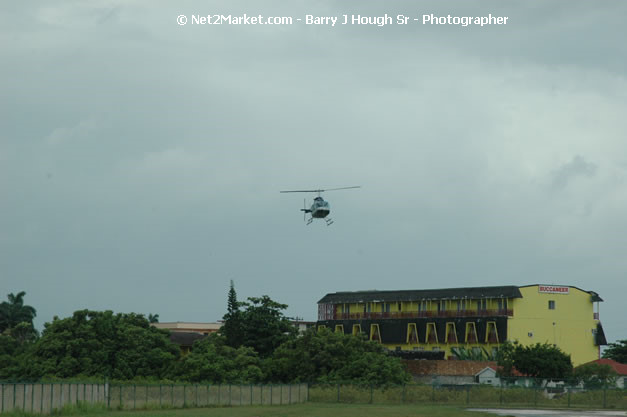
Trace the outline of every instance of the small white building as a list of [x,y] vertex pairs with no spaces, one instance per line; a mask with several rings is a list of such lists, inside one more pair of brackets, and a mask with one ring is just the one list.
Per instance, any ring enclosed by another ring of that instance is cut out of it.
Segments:
[[482,370],[475,374],[475,382],[482,384],[487,384],[495,386],[500,386],[501,382],[499,377],[496,374],[496,370],[490,367],[486,367],[482,369]]

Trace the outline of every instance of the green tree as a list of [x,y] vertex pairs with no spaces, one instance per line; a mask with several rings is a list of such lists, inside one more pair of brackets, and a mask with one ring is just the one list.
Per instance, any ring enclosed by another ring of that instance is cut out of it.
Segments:
[[27,341],[31,341],[36,338],[37,334],[33,324],[33,321],[36,315],[36,311],[32,306],[24,305],[24,297],[27,293],[23,291],[16,294],[11,293],[7,295],[8,301],[0,303],[0,333],[5,333],[12,334],[22,343]]
[[603,358],[612,359],[620,363],[627,364],[627,340],[621,340],[614,343],[610,343],[603,353]]
[[237,295],[234,287],[234,283],[231,279],[230,283],[230,287],[228,295],[227,312],[223,317],[224,322],[220,332],[225,336],[227,345],[236,348],[241,346],[244,342],[244,334],[242,322],[242,313],[240,310],[241,303],[237,301]]
[[504,344],[501,348],[497,363],[501,369],[500,374],[504,376],[511,376],[514,368],[524,375],[535,378],[550,379],[564,379],[571,376],[573,367],[569,356],[554,345],[537,343],[536,345],[525,346],[518,344]]
[[241,303],[246,308],[241,313],[242,345],[255,349],[259,354],[263,358],[269,357],[278,346],[296,337],[298,332],[295,326],[282,313],[288,306],[274,301],[266,295],[260,297],[249,297],[247,303]]
[[148,318],[149,323],[159,323],[159,314],[153,314],[149,313]]
[[367,341],[364,335],[355,336],[332,332],[327,329],[316,330],[311,328],[301,336],[287,342],[278,348],[271,357],[264,362],[264,368],[266,375],[266,379],[272,382],[287,382],[302,381],[328,383],[345,382],[373,385],[395,384],[407,382],[410,377],[402,365],[400,359],[388,356],[384,348],[376,342]]
[[55,318],[51,323],[47,323],[41,337],[33,346],[28,355],[28,362],[23,377],[34,378],[45,376],[64,378],[80,376],[93,376],[124,380],[140,377],[163,378],[170,372],[170,368],[179,357],[180,349],[169,341],[168,332],[151,326],[143,315],[133,313],[127,314],[114,314],[110,311],[101,312],[86,310],[77,311],[70,317],[63,319]]
[[262,376],[259,357],[254,349],[245,347],[234,348],[227,345],[225,336],[212,334],[207,337],[195,342],[191,352],[182,358],[173,376],[177,379],[192,382],[227,383],[247,384],[261,382]]
[[590,363],[579,366],[573,370],[573,380],[576,384],[583,383],[585,388],[591,389],[611,386],[615,386],[617,374],[609,365],[594,363]]

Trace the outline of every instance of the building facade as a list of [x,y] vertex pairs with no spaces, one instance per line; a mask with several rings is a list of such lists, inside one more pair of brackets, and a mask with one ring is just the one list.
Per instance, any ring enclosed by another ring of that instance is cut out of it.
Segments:
[[599,318],[599,302],[603,301],[596,292],[583,290],[573,286],[535,285],[522,286],[477,287],[420,290],[339,292],[327,294],[318,303],[318,325],[349,334],[365,333],[370,340],[376,341],[393,350],[444,351],[446,357],[452,356],[451,348],[462,347],[473,350],[493,352],[504,341],[517,341],[525,345],[544,343],[554,344],[570,355],[575,366],[599,358],[600,345],[607,344]]

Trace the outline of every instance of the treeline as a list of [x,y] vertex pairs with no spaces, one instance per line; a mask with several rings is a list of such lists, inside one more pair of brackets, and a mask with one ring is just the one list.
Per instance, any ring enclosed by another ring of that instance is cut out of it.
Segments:
[[179,347],[171,342],[168,331],[155,328],[143,314],[82,310],[66,318],[54,318],[52,322],[45,324],[40,336],[32,325],[36,312],[34,308],[23,304],[24,292],[17,295],[9,294],[9,301],[0,304],[0,380],[37,381],[47,379],[106,379],[118,381],[140,380],[223,383],[347,382],[380,385],[404,383],[409,377],[399,359],[388,356],[379,344],[368,341],[363,337],[349,336],[324,330],[319,332],[312,329],[301,336],[283,313],[287,306],[276,302],[266,296],[249,298],[247,302],[238,302],[232,282],[224,325],[220,333],[210,335],[196,342],[190,353],[182,355]]

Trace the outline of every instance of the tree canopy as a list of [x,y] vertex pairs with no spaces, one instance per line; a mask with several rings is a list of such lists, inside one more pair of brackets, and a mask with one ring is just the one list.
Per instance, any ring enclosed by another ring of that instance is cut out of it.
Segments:
[[263,381],[263,374],[259,358],[254,349],[246,347],[233,348],[227,345],[225,337],[216,334],[212,334],[207,337],[196,342],[193,346],[192,352],[183,357],[174,373],[172,378],[192,382],[233,383],[257,383]]
[[563,352],[556,346],[545,343],[544,345],[539,343],[529,346],[525,346],[515,343],[504,343],[499,349],[497,363],[501,369],[500,374],[504,376],[511,376],[514,368],[524,375],[535,378],[550,379],[564,379],[571,376],[573,367],[570,356]]
[[276,350],[271,358],[267,361],[266,376],[269,381],[278,382],[304,381],[325,383],[350,381],[356,383],[379,385],[403,383],[409,379],[409,375],[402,366],[400,359],[388,356],[382,346],[375,342],[367,341],[364,335],[355,336],[342,333],[334,333],[327,329],[316,330],[310,328],[305,334],[284,344]]
[[236,348],[243,345],[243,341],[242,314],[240,310],[241,303],[237,299],[237,295],[234,287],[234,283],[231,279],[227,305],[227,312],[223,317],[224,322],[220,332],[225,336],[227,345]]
[[614,343],[610,343],[603,353],[603,358],[607,358],[612,359],[620,363],[627,364],[627,339],[625,340],[621,340]]
[[11,334],[20,342],[32,341],[38,335],[33,325],[33,321],[36,316],[36,310],[31,306],[24,304],[24,297],[27,293],[22,291],[17,294],[10,293],[7,297],[9,301],[0,302],[0,333]]
[[77,311],[70,317],[63,319],[55,318],[52,323],[47,323],[41,337],[34,345],[30,353],[30,359],[25,371],[28,377],[35,378],[45,376],[51,376],[64,378],[78,376],[105,377],[115,379],[132,379],[138,377],[151,377],[162,378],[166,377],[170,368],[179,356],[179,347],[170,342],[167,331],[160,330],[150,325],[147,319],[142,315],[133,313],[127,314],[115,314],[110,311],[101,312],[86,310]]

